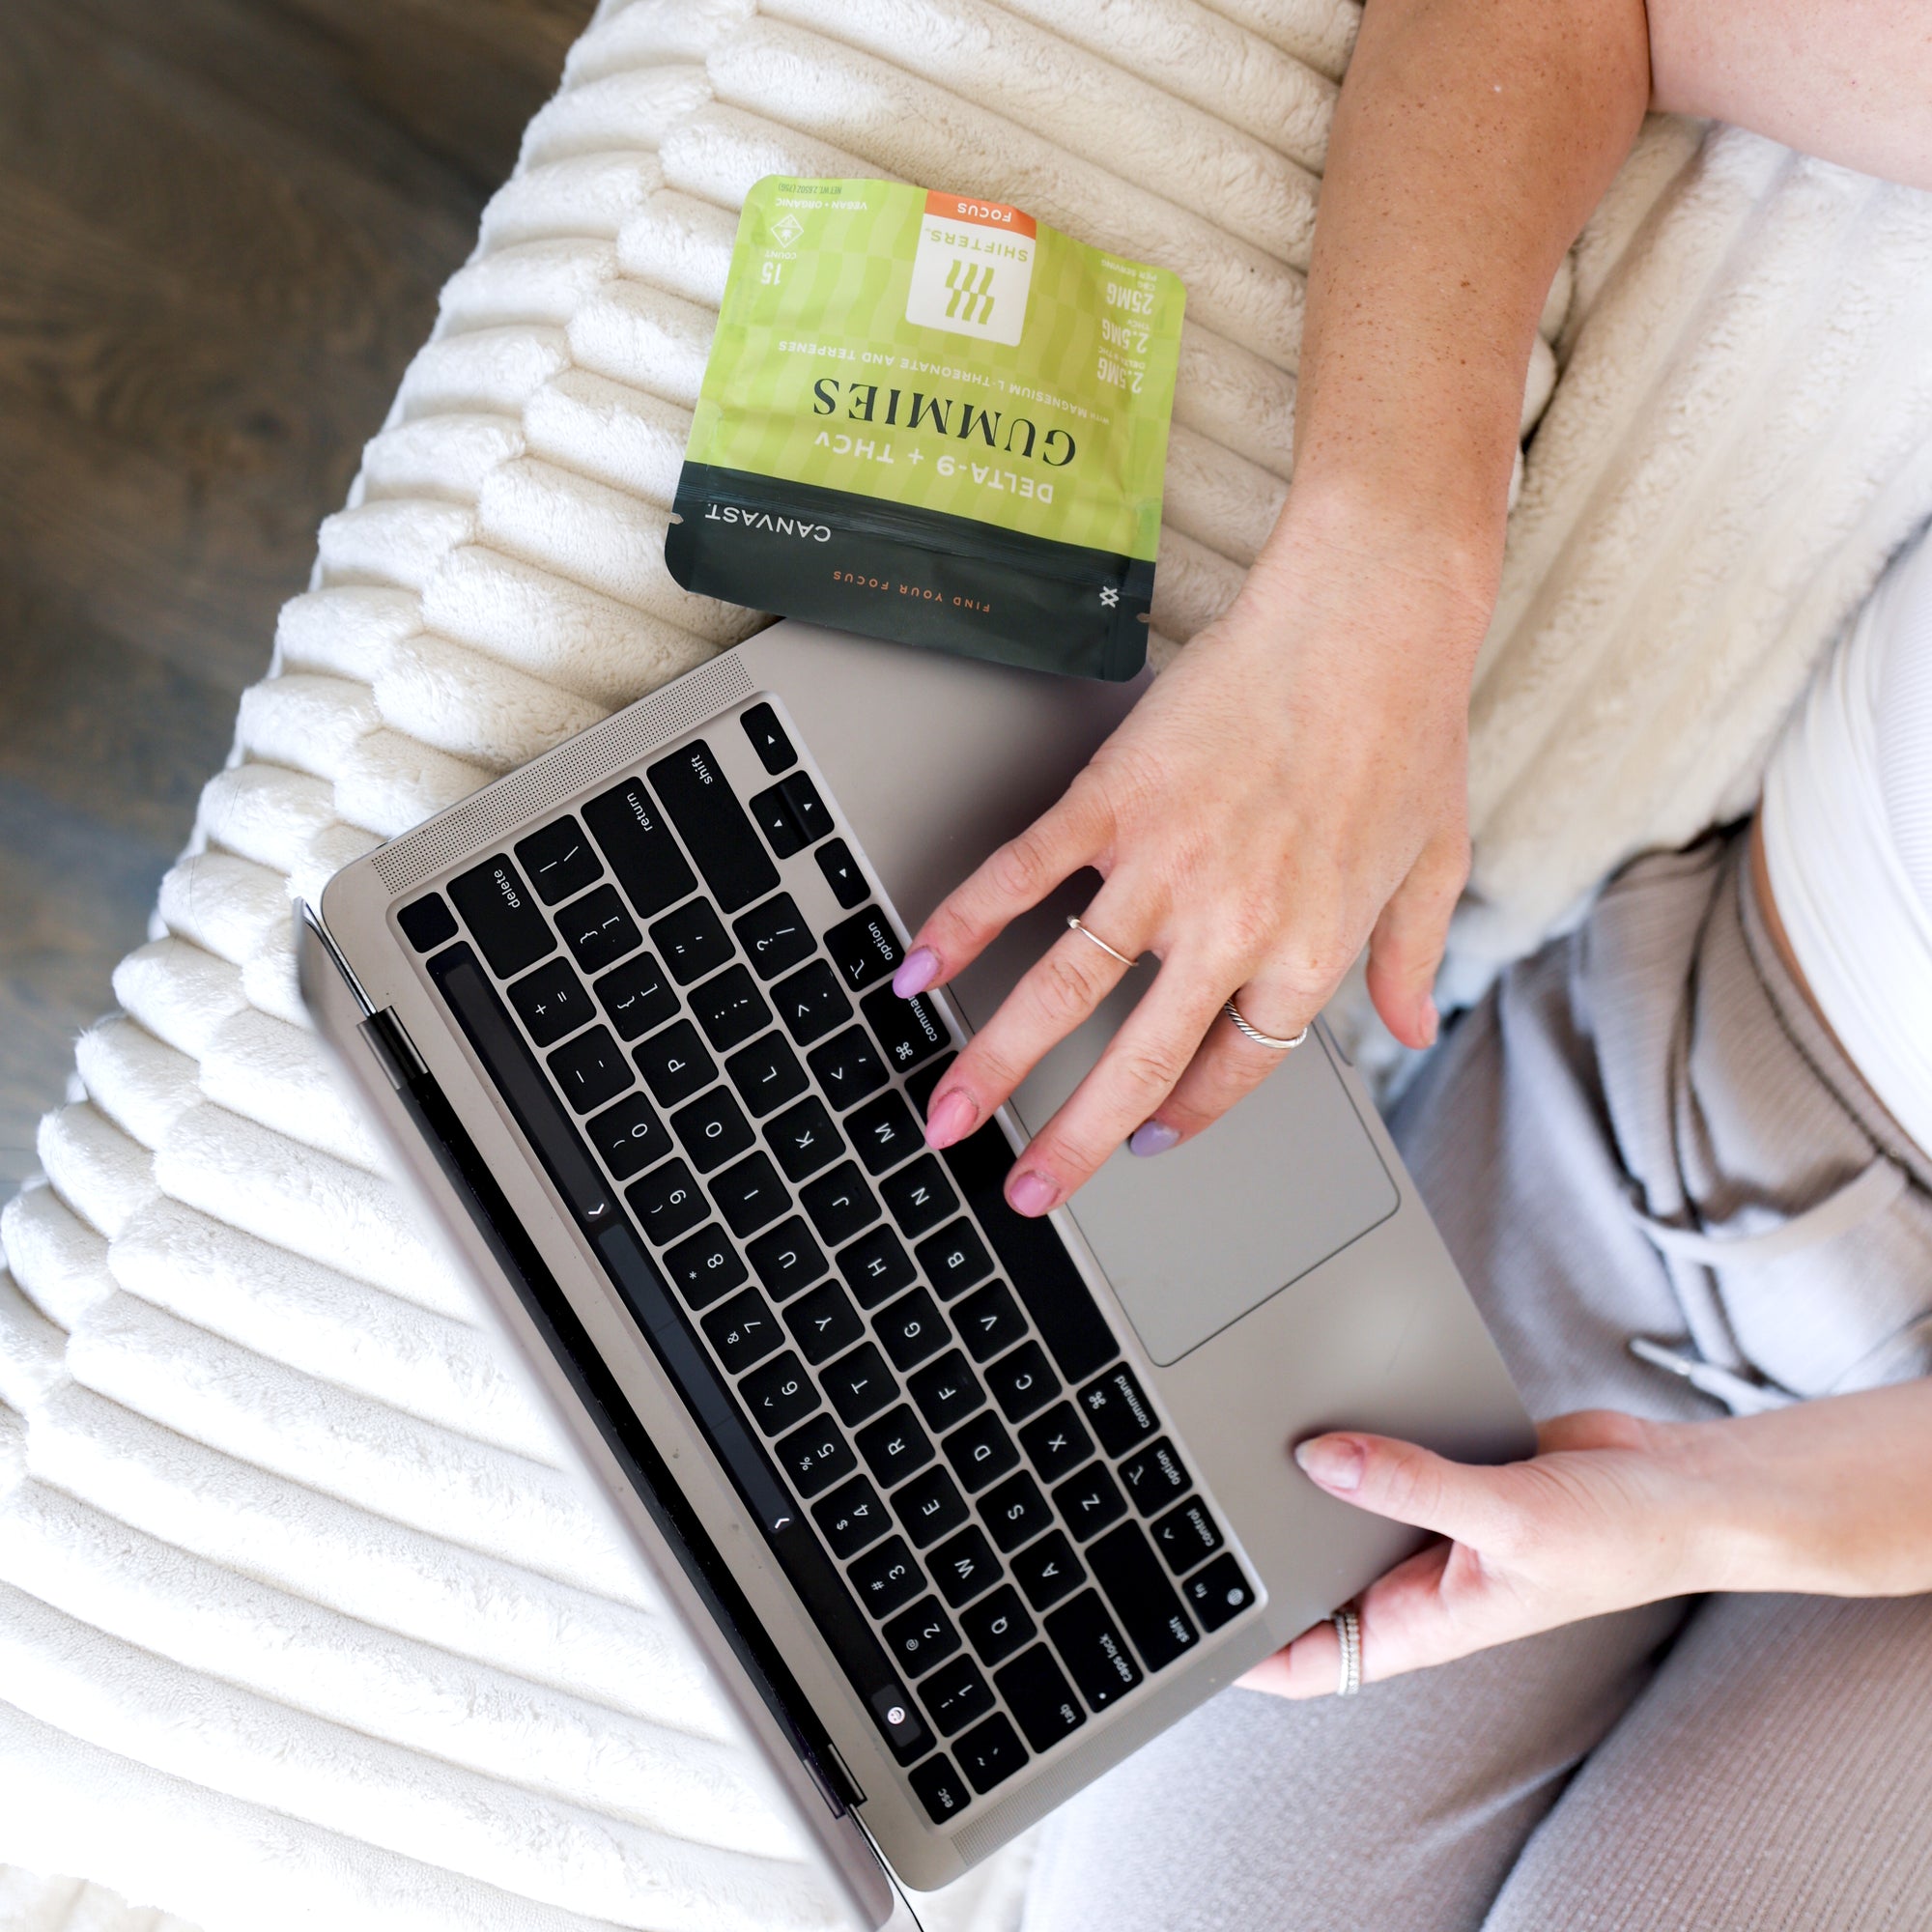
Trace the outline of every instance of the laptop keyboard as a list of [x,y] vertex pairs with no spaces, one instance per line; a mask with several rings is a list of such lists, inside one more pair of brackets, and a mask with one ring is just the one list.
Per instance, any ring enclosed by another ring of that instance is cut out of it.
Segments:
[[[1053,1227],[1013,1214],[1000,1191],[1013,1152],[995,1123],[940,1155],[926,1150],[920,1120],[953,1045],[937,1004],[891,992],[899,937],[773,707],[761,701],[706,726],[713,736],[742,730],[768,784],[735,783],[705,739],[695,739],[398,910],[398,923],[761,1528],[767,1543],[934,1822],[944,1823],[1173,1663],[1251,1605],[1255,1592]],[[839,913],[814,925],[797,900],[809,864]]]

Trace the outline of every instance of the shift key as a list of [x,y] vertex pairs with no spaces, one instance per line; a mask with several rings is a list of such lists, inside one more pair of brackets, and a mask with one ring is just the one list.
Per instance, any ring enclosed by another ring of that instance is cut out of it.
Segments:
[[779,873],[764,844],[704,740],[695,740],[647,769],[652,786],[724,912],[735,912],[779,885]]
[[1129,1520],[1093,1543],[1084,1553],[1094,1575],[1124,1627],[1133,1645],[1150,1672],[1157,1671],[1199,1642],[1196,1631],[1167,1575],[1139,1525]]

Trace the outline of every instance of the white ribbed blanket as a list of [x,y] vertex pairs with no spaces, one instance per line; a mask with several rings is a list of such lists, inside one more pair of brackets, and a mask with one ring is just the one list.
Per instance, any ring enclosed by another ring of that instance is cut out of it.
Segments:
[[[375,1932],[586,1932],[597,1926],[758,1932],[825,1923],[825,1907],[649,1589],[600,1534],[454,1279],[422,1238],[321,1066],[293,988],[288,904],[342,863],[747,633],[753,618],[678,591],[661,562],[666,516],[743,189],[769,171],[888,172],[1018,202],[1075,233],[1172,266],[1189,287],[1154,622],[1181,640],[1225,605],[1283,499],[1304,262],[1328,111],[1354,26],[1348,0],[640,0],[605,6],[536,121],[343,512],[325,523],[313,586],[284,611],[271,675],[243,697],[233,761],[205,789],[193,848],[165,881],[152,937],[115,975],[121,1011],[80,1041],[73,1091],[41,1134],[44,1177],[0,1215],[0,1861],[83,1876],[222,1932],[347,1925]],[[1686,835],[1748,795],[1763,744],[1821,646],[1932,497],[1932,204],[1737,135],[1655,124],[1553,294],[1545,324],[1569,363],[1528,460],[1501,608],[1477,686],[1473,761],[1480,889],[1463,929],[1465,967],[1530,944],[1626,851]],[[1007,1922],[1021,1863],[1009,1857],[949,1903],[950,1923]],[[1539,351],[1524,420],[1548,398],[1555,361]]]

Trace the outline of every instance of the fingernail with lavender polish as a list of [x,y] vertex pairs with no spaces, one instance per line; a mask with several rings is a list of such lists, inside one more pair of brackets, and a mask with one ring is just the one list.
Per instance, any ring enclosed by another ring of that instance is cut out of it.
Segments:
[[963,1138],[977,1122],[978,1108],[968,1094],[956,1088],[938,1096],[932,1103],[926,1120],[925,1134],[927,1145],[935,1149],[943,1149]]
[[1303,1442],[1294,1449],[1295,1460],[1309,1476],[1324,1488],[1345,1492],[1359,1488],[1367,1453],[1359,1440],[1346,1435],[1323,1435]]
[[938,978],[940,963],[938,956],[930,948],[919,947],[906,955],[896,970],[892,982],[895,993],[903,998],[909,998],[928,988]]
[[1439,1011],[1433,998],[1425,1002],[1422,1016],[1422,1025],[1425,1046],[1433,1045],[1438,1037],[1439,1029]]
[[1166,1151],[1177,1144],[1180,1137],[1179,1129],[1165,1122],[1155,1120],[1150,1120],[1137,1128],[1129,1138],[1127,1144],[1130,1153],[1139,1157],[1151,1157]]
[[1008,1201],[1017,1213],[1028,1216],[1037,1216],[1046,1213],[1055,1204],[1059,1195],[1058,1185],[1051,1178],[1035,1171],[1026,1171],[1013,1179],[1008,1186]]

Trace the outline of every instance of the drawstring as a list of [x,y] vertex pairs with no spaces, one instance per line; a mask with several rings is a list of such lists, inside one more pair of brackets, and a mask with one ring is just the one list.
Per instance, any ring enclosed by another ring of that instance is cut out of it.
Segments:
[[[1761,1234],[1725,1236],[1669,1226],[1634,1208],[1633,1220],[1666,1259],[1712,1269],[1739,1264],[1769,1263],[1848,1234],[1895,1205],[1911,1184],[1904,1169],[1881,1153],[1851,1181],[1810,1208]],[[1629,1350],[1639,1359],[1674,1375],[1726,1404],[1735,1413],[1753,1413],[1787,1406],[1799,1398],[1775,1385],[1756,1381],[1724,1367],[1640,1336],[1629,1340]]]

